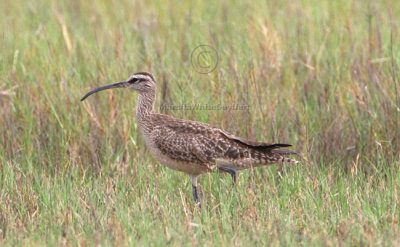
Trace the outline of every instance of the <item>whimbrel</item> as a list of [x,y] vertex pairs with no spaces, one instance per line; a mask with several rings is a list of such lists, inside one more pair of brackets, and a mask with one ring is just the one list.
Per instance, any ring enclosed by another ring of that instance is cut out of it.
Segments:
[[100,87],[91,91],[84,96],[81,101],[85,100],[88,96],[102,90],[113,88],[128,88],[136,90],[139,94],[136,112],[136,117],[138,125],[148,147],[158,162],[172,169],[184,172],[190,176],[192,185],[194,200],[198,202],[197,183],[199,175],[217,170],[230,173],[235,184],[237,170],[240,170],[282,162],[293,163],[297,163],[297,161],[285,156],[296,153],[281,148],[292,146],[288,144],[274,144],[248,140],[234,136],[220,129],[205,123],[175,118],[171,116],[157,113],[153,110],[156,97],[156,83],[154,78],[150,73],[144,72],[139,72],[134,74],[124,81]]

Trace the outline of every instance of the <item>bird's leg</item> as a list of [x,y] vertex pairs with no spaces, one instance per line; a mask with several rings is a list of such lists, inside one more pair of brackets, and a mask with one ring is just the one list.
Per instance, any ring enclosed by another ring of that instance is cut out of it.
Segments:
[[233,181],[233,185],[237,185],[236,184],[237,171],[235,169],[227,167],[221,166],[217,168],[221,171],[230,173],[232,177]]
[[193,194],[194,200],[196,203],[198,200],[197,186],[192,185],[193,190]]
[[194,201],[197,202],[199,202],[199,199],[197,189],[197,183],[198,175],[190,175],[191,179],[192,186],[193,192]]

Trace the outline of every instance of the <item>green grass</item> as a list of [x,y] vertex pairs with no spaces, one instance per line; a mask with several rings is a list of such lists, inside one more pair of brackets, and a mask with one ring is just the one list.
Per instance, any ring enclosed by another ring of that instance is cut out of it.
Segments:
[[[240,1],[225,2],[203,1],[184,2],[174,1],[83,1],[0,1],[0,246],[63,245],[145,245],[160,246],[303,245],[356,245],[395,246],[400,244],[400,87],[399,83],[400,39],[400,1],[268,1],[264,3]],[[157,109],[164,105],[198,104],[250,106],[244,110],[183,110],[161,109],[166,113],[182,118],[206,122],[245,138],[293,144],[302,157],[302,164],[295,166],[272,166],[241,172],[236,187],[232,189],[230,176],[217,173],[203,176],[200,180],[201,209],[193,204],[190,181],[185,175],[158,165],[145,146],[134,117],[137,93],[127,90],[109,90],[91,97],[83,103],[78,100],[91,88],[122,80],[137,71],[152,71],[158,82]],[[191,64],[191,52],[202,43],[215,47],[219,57],[217,68],[209,74],[198,73]]]

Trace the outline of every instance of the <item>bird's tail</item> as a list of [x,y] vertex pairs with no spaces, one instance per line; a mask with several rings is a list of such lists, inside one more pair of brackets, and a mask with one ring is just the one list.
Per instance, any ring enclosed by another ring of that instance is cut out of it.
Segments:
[[263,150],[254,150],[254,148],[251,152],[251,157],[255,159],[257,164],[264,164],[269,165],[267,164],[282,163],[287,163],[296,164],[300,162],[295,159],[287,157],[290,155],[297,155],[297,153],[286,149],[282,149],[276,148],[277,149]]
[[271,153],[277,156],[279,164],[280,163],[289,163],[296,164],[300,162],[295,159],[294,159],[286,157],[288,155],[298,155],[298,153],[285,149],[273,149],[275,150],[271,150]]
[[281,156],[279,160],[278,158],[278,162],[283,163],[287,163],[296,164],[300,162],[295,159],[293,159],[285,157],[282,156],[282,158]]

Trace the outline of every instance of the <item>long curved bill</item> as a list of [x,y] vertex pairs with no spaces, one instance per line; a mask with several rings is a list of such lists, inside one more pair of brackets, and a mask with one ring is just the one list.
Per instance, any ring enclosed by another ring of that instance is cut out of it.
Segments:
[[103,90],[114,88],[121,88],[125,87],[125,86],[127,82],[126,81],[123,81],[116,83],[100,87],[93,90],[87,93],[81,100],[82,101],[86,99],[86,98],[92,94],[96,93]]

